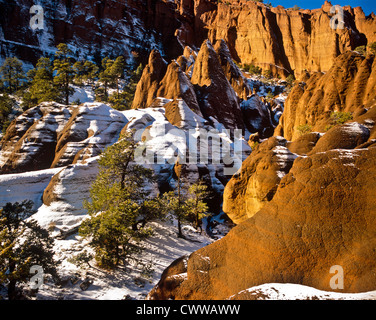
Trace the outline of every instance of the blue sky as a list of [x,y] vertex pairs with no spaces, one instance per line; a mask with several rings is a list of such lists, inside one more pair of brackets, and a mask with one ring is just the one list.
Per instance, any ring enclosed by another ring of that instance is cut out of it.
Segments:
[[[281,5],[287,8],[294,7],[292,6],[297,5],[304,9],[315,9],[320,8],[324,4],[325,0],[313,0],[309,1],[299,0],[266,0],[263,2],[271,2],[273,6]],[[376,13],[376,1],[372,0],[362,0],[358,1],[354,0],[334,0],[330,1],[333,5],[340,5],[342,6],[349,5],[353,7],[361,6],[366,15],[368,15],[372,12]]]

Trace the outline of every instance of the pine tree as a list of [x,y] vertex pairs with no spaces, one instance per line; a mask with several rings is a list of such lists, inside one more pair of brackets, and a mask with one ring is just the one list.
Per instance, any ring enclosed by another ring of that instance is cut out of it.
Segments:
[[83,61],[78,61],[74,63],[73,68],[74,74],[74,80],[75,84],[79,85],[83,85],[86,81],[87,82],[91,85],[93,85],[99,69],[96,64],[88,60],[81,60]]
[[173,191],[168,192],[163,195],[163,198],[165,202],[165,209],[167,214],[171,214],[176,217],[178,225],[178,238],[184,238],[182,230],[182,223],[188,220],[188,212],[185,204],[186,198],[186,192],[184,188],[183,179],[178,179],[176,189]]
[[73,61],[70,57],[73,53],[66,44],[62,43],[57,46],[58,51],[55,54],[54,66],[53,70],[57,72],[54,78],[54,82],[57,86],[61,88],[62,92],[61,97],[61,101],[67,105],[69,104],[69,97],[74,93],[74,89],[70,87],[73,83],[74,75],[73,65]]
[[143,67],[141,63],[135,70],[128,71],[126,76],[127,78],[127,83],[122,91],[118,93],[117,97],[111,96],[109,100],[112,107],[116,109],[121,111],[130,109],[133,101],[137,85],[142,75]]
[[83,83],[84,73],[85,75],[84,62],[82,61],[76,61],[72,66],[74,74],[74,83],[77,85],[81,86]]
[[48,232],[40,227],[36,221],[28,219],[34,212],[32,209],[33,203],[30,201],[24,201],[21,203],[7,203],[0,211],[0,283],[6,284],[8,289],[8,297],[10,300],[18,298],[17,284],[21,282],[25,282],[29,279],[31,266],[37,265],[43,268],[44,273],[50,273],[56,281],[58,277],[56,270],[57,263],[53,258],[53,239],[49,236]]
[[200,181],[190,186],[188,190],[188,199],[186,203],[188,208],[188,212],[191,213],[194,223],[196,230],[202,230],[202,219],[208,215],[209,208],[206,202],[210,197],[210,193],[207,186],[201,179]]
[[87,60],[84,64],[84,74],[83,79],[84,81],[88,81],[90,85],[92,85],[94,84],[94,80],[97,78],[99,69],[97,65],[91,61]]
[[23,99],[22,105],[24,110],[25,110],[38,104],[45,101],[55,101],[59,99],[59,92],[56,85],[53,80],[53,69],[51,61],[49,58],[41,57],[38,61],[35,69],[30,70],[28,73],[28,77],[30,80],[30,85],[28,91],[24,94]]
[[119,141],[105,150],[98,161],[100,169],[99,173],[90,190],[91,201],[83,203],[91,217],[83,222],[79,231],[82,236],[90,239],[90,245],[94,248],[96,260],[101,267],[113,269],[122,261],[140,249],[137,244],[151,234],[151,229],[146,227],[146,223],[152,219],[160,217],[162,212],[159,201],[150,197],[150,192],[145,190],[146,183],[152,183],[154,179],[152,171],[139,165],[132,163],[137,143],[133,141],[131,132],[120,138]]
[[23,72],[22,62],[15,57],[9,57],[5,59],[3,64],[0,68],[0,77],[2,81],[3,85],[9,93],[13,93],[19,90],[21,86],[21,82],[26,78],[24,71]]
[[192,221],[197,230],[201,230],[201,221],[208,213],[208,206],[206,202],[211,196],[206,185],[202,181],[192,184],[183,176],[185,166],[181,164],[177,161],[174,169],[176,177],[177,178],[174,190],[167,192],[163,195],[165,215],[172,214],[177,219],[178,227],[178,237],[185,238],[182,231],[182,223],[186,222],[191,223]]
[[105,57],[102,61],[102,70],[99,75],[99,82],[102,84],[103,88],[101,87],[96,90],[96,99],[100,101],[108,101],[108,88],[114,84],[113,82],[112,67],[113,63],[114,65],[114,60],[111,59],[107,57]]
[[119,100],[119,81],[124,75],[125,61],[123,57],[122,56],[118,56],[120,57],[117,57],[111,67],[110,73],[113,80],[111,80],[115,83],[117,92],[117,97]]
[[13,110],[16,104],[16,101],[7,94],[6,93],[0,95],[0,131],[1,129],[4,134],[10,123],[10,121],[9,117]]

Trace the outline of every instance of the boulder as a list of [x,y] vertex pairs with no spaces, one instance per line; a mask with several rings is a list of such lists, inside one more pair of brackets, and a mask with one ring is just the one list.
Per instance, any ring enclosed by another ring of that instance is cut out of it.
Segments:
[[292,142],[288,142],[286,146],[292,152],[299,155],[305,155],[309,153],[315,146],[319,140],[321,138],[322,134],[315,132],[310,132],[299,137],[295,140]]
[[360,145],[364,143],[369,139],[370,135],[369,129],[362,125],[356,122],[352,122],[340,126],[336,126],[332,128],[320,138],[314,148],[309,152],[312,153],[322,152],[334,149],[353,149]]
[[258,132],[261,138],[269,137],[273,135],[274,127],[272,120],[272,115],[270,110],[267,104],[263,102],[257,94],[253,94],[239,104],[242,111],[244,119],[245,127],[252,133]]

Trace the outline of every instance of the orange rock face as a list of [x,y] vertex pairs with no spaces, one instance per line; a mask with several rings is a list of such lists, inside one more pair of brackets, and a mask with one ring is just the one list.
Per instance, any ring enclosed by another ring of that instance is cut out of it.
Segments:
[[300,135],[299,130],[299,126],[304,125],[308,125],[312,131],[325,132],[327,127],[332,123],[330,119],[332,111],[349,112],[355,117],[362,115],[374,105],[375,99],[374,93],[376,89],[376,63],[374,54],[364,57],[357,53],[349,51],[337,57],[333,65],[327,73],[314,73],[306,82],[295,85],[286,102],[284,112],[280,120],[279,126],[275,129],[275,134],[284,136],[288,140],[296,140]]
[[233,222],[237,224],[251,217],[255,214],[267,203],[272,200],[277,189],[279,183],[283,176],[288,173],[294,161],[297,156],[290,152],[286,147],[287,141],[280,137],[272,137],[258,146],[247,159],[243,162],[241,170],[233,176],[226,186],[223,197],[223,210]]
[[376,41],[375,31],[376,27],[374,16],[366,17],[360,8],[353,9],[349,7],[344,7],[344,28],[333,29],[330,25],[331,19],[335,16],[330,11],[332,7],[331,3],[326,2],[321,9],[313,10],[290,10],[282,7],[270,8],[261,3],[250,1],[231,1],[224,3],[218,4],[218,9],[210,13],[207,12],[200,17],[209,30],[208,37],[213,42],[219,39],[223,39],[228,43],[230,51],[235,59],[244,63],[257,65],[264,69],[271,69],[273,73],[285,76],[294,72],[296,77],[300,77],[304,70],[315,71],[328,71],[337,56],[360,45]]
[[252,217],[232,229],[229,234],[222,239],[195,252],[189,257],[186,270],[179,270],[180,274],[186,272],[185,278],[161,295],[156,288],[163,288],[163,280],[149,295],[150,299],[166,298],[185,299],[224,299],[245,289],[265,283],[295,283],[311,286],[319,289],[331,291],[330,281],[333,276],[329,269],[336,264],[344,269],[344,289],[340,292],[359,292],[375,290],[376,277],[374,272],[376,265],[376,257],[374,248],[376,244],[376,213],[375,208],[376,148],[355,150],[334,150],[296,159],[289,173],[281,180],[273,199]]
[[[163,106],[165,103],[163,99],[171,100],[182,99],[189,107],[193,112],[211,121],[210,116],[225,125],[226,128],[233,129],[243,129],[244,125],[242,112],[239,105],[239,98],[230,83],[230,81],[235,82],[240,80],[244,81],[237,87],[240,93],[247,93],[248,88],[246,82],[238,68],[232,61],[225,42],[218,47],[223,65],[223,69],[219,56],[210,42],[211,41],[204,41],[197,56],[190,48],[186,47],[184,54],[177,59],[172,61],[168,66],[157,51],[152,51],[149,58],[149,63],[145,68],[137,87],[133,103],[131,108],[146,108],[161,103]],[[227,70],[226,75],[224,70]]]

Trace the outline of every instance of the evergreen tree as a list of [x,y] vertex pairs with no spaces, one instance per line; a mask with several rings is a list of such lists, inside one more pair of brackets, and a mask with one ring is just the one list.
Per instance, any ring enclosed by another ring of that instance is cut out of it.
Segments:
[[96,99],[100,101],[107,101],[108,99],[108,88],[113,85],[112,65],[114,64],[114,60],[111,59],[107,57],[105,57],[102,61],[102,70],[99,75],[99,82],[102,84],[103,88],[101,87],[96,90]]
[[188,199],[186,204],[190,213],[191,213],[195,228],[202,231],[202,218],[207,217],[209,208],[206,202],[210,197],[210,193],[207,186],[201,179],[200,181],[190,186],[188,190]]
[[21,86],[21,82],[26,78],[25,74],[23,70],[22,63],[21,61],[14,57],[9,57],[5,59],[3,64],[0,68],[0,77],[2,81],[3,85],[9,93],[13,93],[19,90]]
[[91,202],[85,202],[84,205],[91,217],[83,222],[79,231],[82,236],[90,239],[90,245],[94,248],[96,260],[101,267],[108,268],[113,268],[126,258],[141,249],[137,244],[151,234],[151,229],[146,227],[146,223],[152,219],[160,217],[162,211],[159,200],[150,197],[150,192],[145,189],[147,183],[153,182],[154,178],[151,170],[139,165],[132,163],[137,143],[133,141],[131,132],[119,138],[119,141],[105,150],[99,160],[100,171],[90,190]]
[[74,89],[69,86],[73,83],[74,75],[73,64],[73,60],[69,56],[73,54],[66,44],[62,43],[57,46],[58,51],[55,54],[54,66],[53,70],[57,72],[54,78],[54,82],[57,86],[61,88],[62,92],[60,101],[68,105],[69,103],[69,97],[74,93]]
[[143,67],[141,63],[135,70],[128,71],[127,78],[127,83],[124,88],[121,92],[117,94],[117,97],[111,96],[109,101],[114,109],[121,110],[130,110],[134,97],[136,90],[137,85],[142,75]]
[[165,206],[166,213],[169,213],[176,217],[178,225],[178,238],[184,238],[182,230],[182,223],[188,220],[189,213],[188,212],[187,207],[185,203],[187,199],[187,186],[188,182],[184,179],[182,179],[179,174],[176,185],[176,188],[172,191],[168,192],[163,195],[163,198],[165,202]]
[[4,94],[0,94],[0,131],[1,129],[4,134],[6,130],[10,123],[9,115],[11,114],[16,103],[16,101],[7,94],[5,92]]
[[81,86],[83,83],[84,73],[85,75],[84,62],[82,61],[78,61],[73,64],[74,80],[75,84]]
[[177,177],[176,185],[173,191],[168,192],[163,195],[164,203],[164,207],[166,214],[170,213],[177,219],[178,225],[178,237],[184,238],[182,230],[182,222],[193,222],[196,228],[197,229],[201,229],[201,219],[208,214],[208,207],[205,201],[209,198],[209,192],[207,191],[207,187],[201,180],[197,183],[190,185],[188,180],[182,176],[183,166],[176,162],[175,169],[175,173]]
[[33,220],[28,219],[34,212],[32,209],[33,203],[30,201],[24,201],[21,203],[7,203],[0,211],[0,283],[6,284],[8,289],[8,297],[10,300],[18,298],[16,283],[25,282],[29,279],[31,266],[37,265],[43,268],[44,273],[48,273],[58,280],[56,269],[57,262],[53,260],[53,240],[49,235],[47,231],[43,229]]
[[86,61],[78,61],[74,63],[73,68],[74,74],[75,72],[74,78],[74,82],[78,85],[82,85],[86,82],[87,82],[92,85],[93,85],[99,69],[96,64],[88,60],[84,60]]
[[117,57],[111,67],[110,73],[113,80],[111,80],[115,83],[117,92],[117,97],[119,100],[119,81],[124,75],[125,61],[123,57],[122,56],[118,56],[120,57]]
[[88,81],[89,84],[92,85],[94,84],[94,81],[97,77],[99,69],[97,65],[94,63],[88,60],[84,62],[84,74],[83,79],[84,81]]
[[55,101],[59,99],[59,92],[53,80],[53,67],[50,58],[41,57],[38,61],[35,69],[30,70],[28,73],[28,77],[31,79],[29,89],[24,95],[22,103],[23,109],[25,110],[38,104],[45,101]]

